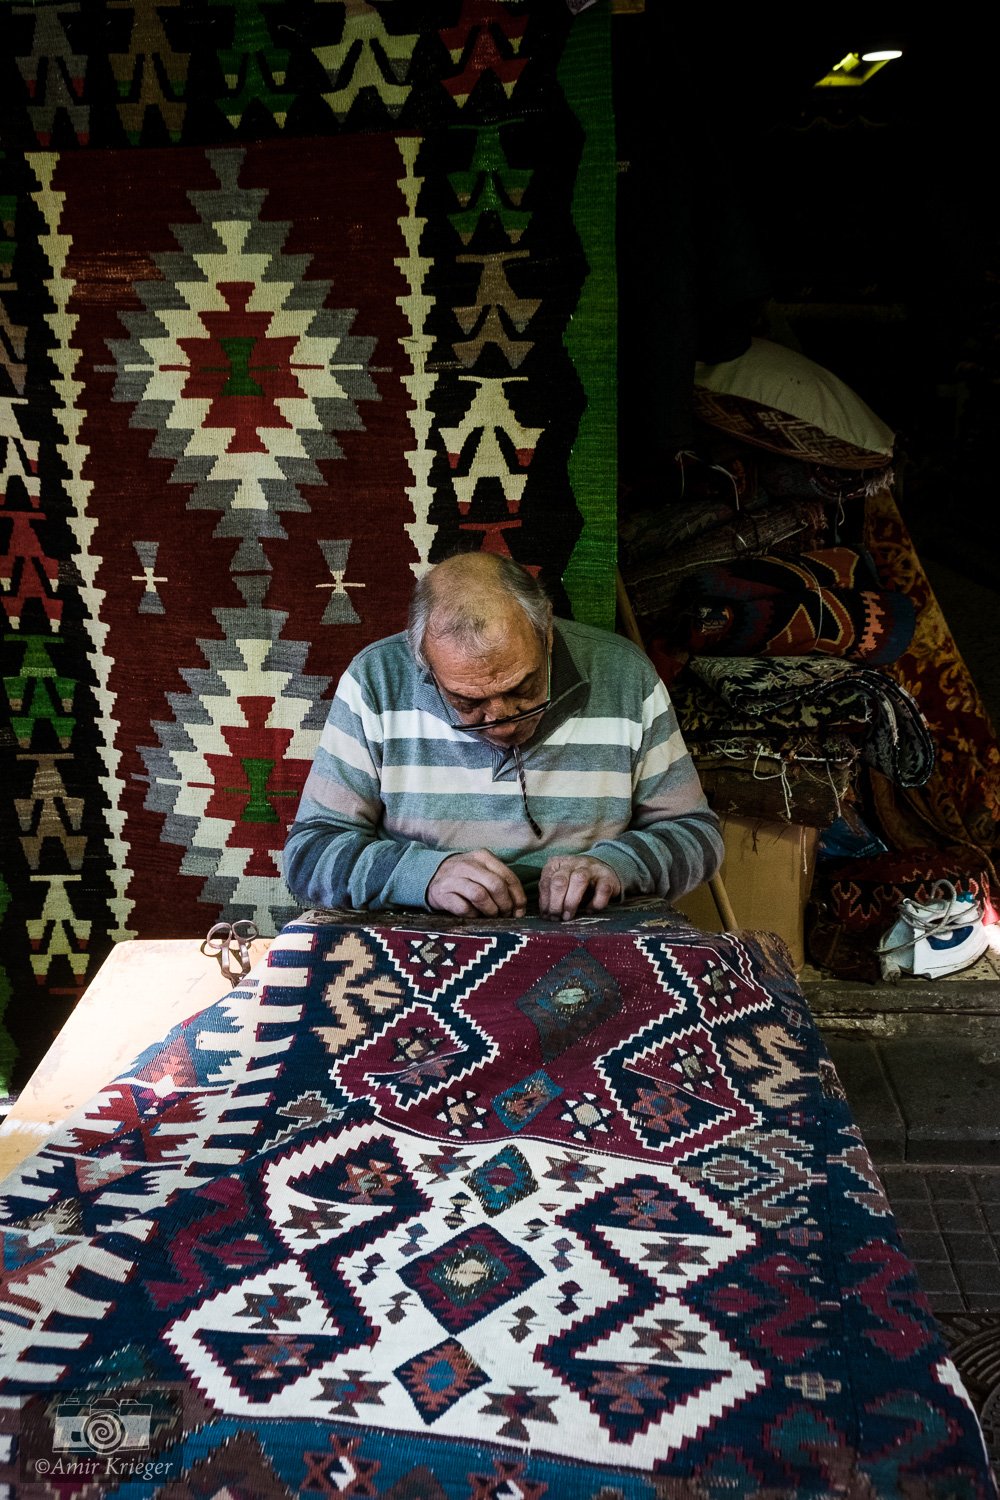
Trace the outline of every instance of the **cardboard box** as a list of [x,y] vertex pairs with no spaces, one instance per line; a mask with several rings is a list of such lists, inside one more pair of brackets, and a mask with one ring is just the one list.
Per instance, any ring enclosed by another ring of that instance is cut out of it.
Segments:
[[[749,929],[765,929],[779,933],[789,948],[795,970],[799,973],[805,964],[804,913],[813,879],[819,832],[815,827],[734,816],[721,818],[726,853],[721,872],[739,927]],[[703,885],[673,904],[696,925],[711,932],[723,928],[709,886]]]

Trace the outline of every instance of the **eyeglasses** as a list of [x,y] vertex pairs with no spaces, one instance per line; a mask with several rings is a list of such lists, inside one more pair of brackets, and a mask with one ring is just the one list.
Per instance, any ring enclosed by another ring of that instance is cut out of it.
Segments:
[[497,728],[511,725],[534,718],[543,713],[550,705],[552,698],[548,697],[536,707],[519,713],[477,723],[449,723],[452,728],[476,732],[490,731]]
[[[551,654],[547,653],[546,659],[547,669],[547,680],[546,695],[543,701],[533,708],[510,715],[475,723],[456,723],[448,719],[449,727],[474,732],[484,732],[526,721],[544,713],[551,704]],[[447,701],[436,679],[431,674],[443,703],[447,706]]]

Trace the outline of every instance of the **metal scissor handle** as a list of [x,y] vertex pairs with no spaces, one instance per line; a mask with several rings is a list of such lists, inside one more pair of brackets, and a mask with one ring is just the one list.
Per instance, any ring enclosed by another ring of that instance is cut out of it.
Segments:
[[[217,957],[223,973],[235,982],[245,977],[252,967],[250,943],[259,936],[255,923],[247,919],[240,919],[233,922],[221,921],[211,927],[202,943],[202,952],[209,956]],[[239,966],[238,973],[236,967],[237,961]]]

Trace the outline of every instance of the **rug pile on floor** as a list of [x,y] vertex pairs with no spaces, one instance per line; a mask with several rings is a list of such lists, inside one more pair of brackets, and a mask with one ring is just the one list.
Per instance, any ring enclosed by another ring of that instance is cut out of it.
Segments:
[[[0,1306],[0,1397],[28,1396],[22,1411],[0,1409],[23,1480],[84,1452],[97,1466],[75,1494],[207,1495],[254,1474],[254,1495],[336,1494],[392,1500],[560,1496],[560,1500],[682,1500],[729,1495],[766,1500],[842,1496],[994,1499],[980,1428],[901,1245],[886,1197],[778,940],[702,935],[651,905],[567,923],[458,924],[404,915],[369,921],[343,913],[312,914],[287,926],[243,985],[148,1050],[7,1182],[0,1204],[5,1268]],[[104,1489],[114,1455],[161,1465],[142,1481]]]

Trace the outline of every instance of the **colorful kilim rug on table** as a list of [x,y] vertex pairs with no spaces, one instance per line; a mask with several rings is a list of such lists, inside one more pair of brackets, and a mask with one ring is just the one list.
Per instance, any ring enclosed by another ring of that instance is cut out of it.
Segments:
[[[639,906],[569,924],[459,925],[391,916],[376,924],[339,914],[289,924],[242,986],[149,1049],[8,1181],[1,1201],[5,1270],[0,1307],[0,1394],[26,1395],[15,1456],[28,1479],[70,1410],[149,1410],[146,1451],[161,1482],[120,1494],[212,1495],[252,1472],[256,1494],[495,1500],[508,1496],[641,1500],[669,1497],[994,1496],[977,1423],[899,1241],[891,1212],[803,998],[775,942],[695,933],[661,907]],[[109,1493],[97,1481],[77,1497]]]
[[0,6],[0,200],[0,575],[4,588],[0,926],[0,1082],[22,1083],[114,939],[201,934],[220,916],[250,918],[271,934],[293,913],[278,858],[336,679],[356,649],[402,625],[414,574],[458,544],[510,554],[541,575],[564,612],[614,625],[614,165],[607,5],[573,18],[567,8],[476,0],[383,4],[258,0],[202,5],[77,3]]

